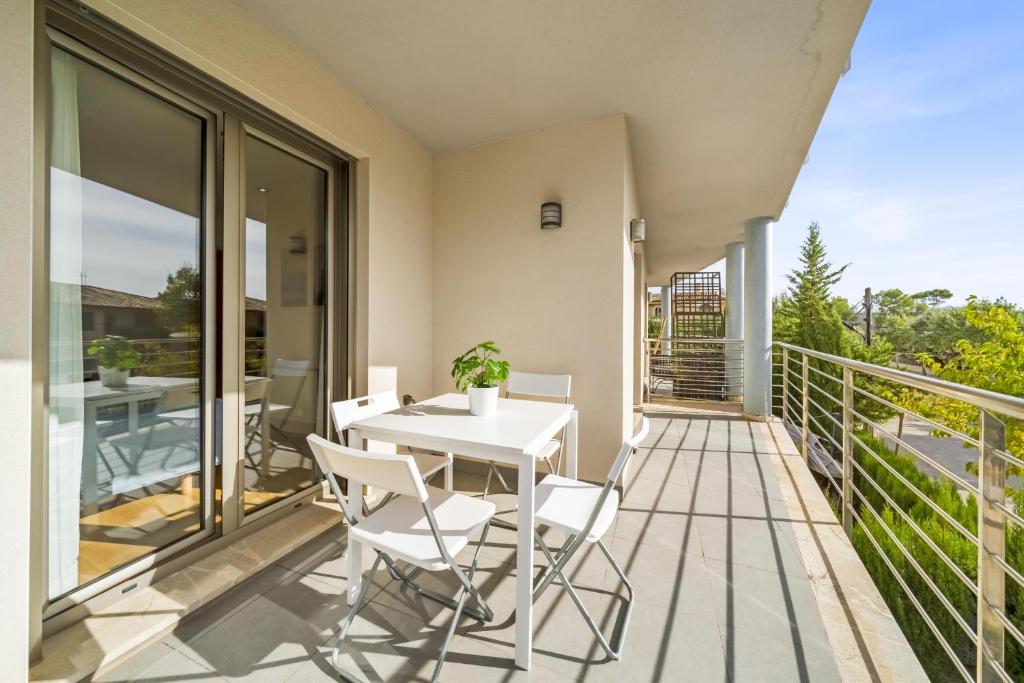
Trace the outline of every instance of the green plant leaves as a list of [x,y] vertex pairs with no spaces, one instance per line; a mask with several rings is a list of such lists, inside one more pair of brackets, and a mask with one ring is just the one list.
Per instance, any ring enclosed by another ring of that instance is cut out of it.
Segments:
[[501,351],[493,341],[484,341],[474,346],[452,361],[451,377],[455,380],[458,391],[463,391],[468,387],[484,388],[496,386],[508,377],[510,366],[509,361],[494,359]]

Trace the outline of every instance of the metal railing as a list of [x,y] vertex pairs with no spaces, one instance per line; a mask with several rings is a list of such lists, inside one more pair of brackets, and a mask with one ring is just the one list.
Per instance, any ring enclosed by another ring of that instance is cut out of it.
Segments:
[[649,395],[653,397],[662,396],[680,399],[691,399],[724,401],[741,399],[743,390],[743,340],[707,338],[682,338],[672,337],[644,339],[645,355],[645,374]]
[[[196,377],[199,373],[198,365],[201,339],[197,337],[172,337],[168,338],[154,338],[128,339],[128,344],[140,353],[138,364],[133,373],[139,375],[173,377]],[[244,356],[246,373],[257,374],[266,369],[265,350],[266,346],[266,337],[246,337],[244,343]],[[83,371],[87,380],[98,377],[97,360],[87,354],[93,341],[85,341],[82,346],[83,360]]]
[[[1024,519],[1007,496],[1008,474],[1024,472],[1024,459],[1007,451],[1007,426],[1018,431],[1024,418],[1024,399],[1008,396],[780,343],[774,346],[773,412],[782,418],[808,466],[817,475],[862,558],[872,548],[882,565],[874,564],[879,575],[886,569],[905,597],[904,605],[889,606],[906,621],[915,614],[950,661],[951,670],[936,662],[924,662],[967,681],[1018,680],[1024,675],[1024,573]],[[935,453],[926,453],[928,443],[937,451],[939,434],[974,449],[973,461],[977,474],[959,471]],[[924,407],[937,399],[977,417],[965,430],[951,427]],[[902,433],[905,419],[922,427],[914,443]]]

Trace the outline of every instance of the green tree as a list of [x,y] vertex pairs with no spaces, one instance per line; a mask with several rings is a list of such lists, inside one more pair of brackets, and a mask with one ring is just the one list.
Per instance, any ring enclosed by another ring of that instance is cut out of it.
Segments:
[[922,302],[929,307],[936,307],[952,298],[953,294],[949,289],[943,288],[937,288],[918,292],[909,296],[916,301]]
[[832,288],[841,278],[847,266],[836,268],[828,260],[826,249],[821,237],[821,228],[817,222],[811,222],[800,253],[801,267],[792,271],[787,277],[789,287],[785,295],[777,299],[775,314],[781,319],[774,325],[779,340],[827,353],[842,355],[844,330],[840,316],[833,304]]
[[[980,333],[984,340],[979,343],[963,338],[954,345],[956,356],[945,363],[927,354],[920,354],[921,361],[940,379],[1016,397],[1024,397],[1024,328],[1018,315],[1002,306],[988,304],[971,297],[965,311],[965,320],[970,327]],[[915,403],[922,413],[952,428],[976,438],[978,434],[979,413],[977,408],[955,400],[929,394],[917,396]],[[1024,454],[1024,424],[1015,419],[1007,422],[1007,449],[1016,455]]]
[[175,272],[168,275],[166,287],[156,297],[160,305],[159,315],[165,327],[172,332],[190,332],[197,337],[201,312],[201,283],[199,269],[187,262]]

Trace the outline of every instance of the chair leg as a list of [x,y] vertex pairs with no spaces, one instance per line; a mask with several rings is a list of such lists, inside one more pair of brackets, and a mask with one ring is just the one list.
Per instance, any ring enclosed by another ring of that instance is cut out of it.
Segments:
[[339,632],[332,650],[331,661],[334,668],[345,677],[345,674],[339,670],[337,660],[342,644],[367,593],[372,580],[373,574],[375,574],[383,557],[379,551],[375,560],[370,570],[370,574],[366,581],[364,581],[360,592]]
[[450,643],[453,637],[467,598],[471,596],[475,599],[485,613],[493,617],[490,609],[477,589],[471,584],[476,571],[481,550],[484,546],[490,526],[489,521],[482,533],[470,567],[465,577],[457,567],[453,566],[453,570],[463,586],[458,598],[445,640],[440,650],[430,681],[434,683],[439,680],[440,673],[444,663]]
[[[487,476],[482,494],[481,499],[485,501],[489,492],[490,484],[494,475],[496,475],[500,483],[507,493],[511,493],[511,489],[505,481],[494,462],[490,462]],[[519,528],[513,523],[500,519],[493,519],[491,523],[496,526],[506,529],[515,531]]]
[[[539,544],[544,555],[567,591],[602,648],[611,659],[618,660],[621,656],[621,652],[633,607],[634,599],[634,589],[600,538],[597,543],[625,585],[628,593],[621,629],[618,636],[613,644],[609,644],[599,627],[586,609],[572,584],[564,574],[562,569],[568,556],[560,555],[557,561],[543,541],[538,535]],[[538,595],[535,590],[535,600]]]

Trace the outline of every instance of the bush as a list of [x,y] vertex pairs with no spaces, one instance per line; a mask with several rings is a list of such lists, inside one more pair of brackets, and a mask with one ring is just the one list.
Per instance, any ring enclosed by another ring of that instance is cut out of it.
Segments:
[[[853,482],[864,498],[855,495],[857,512],[864,523],[854,526],[853,544],[928,675],[934,681],[962,681],[943,649],[871,542],[875,540],[968,671],[974,671],[976,655],[974,645],[893,540],[893,535],[924,571],[973,631],[976,623],[976,598],[961,580],[864,476],[855,471]],[[855,441],[854,459],[889,497],[951,561],[975,584],[977,580],[977,550],[974,544]],[[977,532],[977,502],[973,495],[962,495],[950,481],[933,479],[919,469],[913,457],[894,454],[879,440],[858,431],[857,437],[886,463],[972,534]],[[1006,559],[1015,568],[1024,567],[1024,531],[1012,524],[1007,528]],[[1024,652],[1008,633],[1006,640],[1005,668],[1015,680],[1024,680]],[[1019,627],[1024,607],[1024,590],[1010,578],[1006,580],[1007,615]],[[868,505],[878,513],[891,535],[884,530]]]

